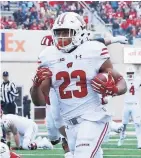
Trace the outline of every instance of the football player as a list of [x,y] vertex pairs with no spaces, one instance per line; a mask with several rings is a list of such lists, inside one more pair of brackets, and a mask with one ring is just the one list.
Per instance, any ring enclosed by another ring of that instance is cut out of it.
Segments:
[[[64,133],[63,128],[64,130],[64,123],[60,115],[58,105],[58,99],[52,87],[50,94],[50,98],[51,106],[47,106],[46,111],[47,128],[48,132],[48,137],[53,145],[55,145],[59,143],[60,141],[60,133],[58,129],[60,129]],[[93,32],[87,31],[85,34],[86,37],[84,37],[89,39],[87,40],[96,40],[106,44],[107,45],[111,44],[112,43],[116,43],[118,42],[126,44],[127,42],[127,38],[123,36],[113,37],[104,39],[102,38],[94,39],[94,37]],[[45,36],[41,41],[41,45],[46,46],[52,46],[53,44],[53,39],[51,35],[52,34]],[[45,65],[46,63],[45,58],[46,60],[46,52],[40,54],[38,59],[39,67],[41,67]],[[67,142],[65,138],[62,138],[63,142],[62,144],[63,148],[65,151],[65,157],[67,157],[66,155],[69,155],[69,150],[67,146]],[[119,130],[119,126],[113,129],[115,131]],[[63,134],[64,135],[65,137],[65,134]]]
[[[126,91],[126,83],[122,76],[117,72],[113,68],[109,55],[108,51],[105,45],[96,41],[89,41],[83,38],[86,29],[86,25],[82,17],[75,13],[70,12],[61,14],[55,21],[53,28],[53,36],[55,45],[48,48],[47,57],[47,61],[46,66],[39,68],[34,78],[34,83],[32,87],[31,92],[32,99],[35,105],[42,105],[46,103],[46,98],[48,97],[51,85],[55,90],[60,103],[59,106],[61,116],[62,116],[66,126],[66,132],[68,140],[70,151],[74,154],[74,158],[89,158],[96,157],[100,158],[103,157],[101,150],[101,144],[107,132],[110,116],[107,111],[103,110],[103,106],[101,106],[101,102],[98,93],[104,93],[108,95],[123,95]],[[91,84],[92,79],[100,72],[108,73],[108,82],[104,83],[100,80]],[[115,79],[115,85],[111,80],[112,76]]]
[[26,149],[33,150],[37,149],[37,146],[35,142],[34,144],[34,140],[36,136],[38,131],[38,127],[35,122],[34,122],[31,120],[24,117],[18,116],[19,115],[7,114],[2,114],[2,123],[6,132],[7,138],[7,143],[10,148],[11,144],[10,146],[11,138],[11,133],[13,134],[15,143],[16,143],[16,147],[12,148],[16,150],[21,149]]
[[126,78],[127,88],[128,88],[124,98],[124,106],[122,122],[124,126],[122,133],[121,132],[120,138],[118,142],[118,146],[121,146],[123,143],[126,136],[125,133],[128,122],[129,122],[130,116],[132,117],[134,123],[136,134],[138,145],[137,143],[137,148],[141,149],[141,107],[139,105],[139,89],[141,86],[141,78],[138,76],[137,76],[135,67],[132,65],[130,66],[128,66],[126,71],[126,75],[125,80]]
[[[16,153],[9,150],[9,148],[6,143],[0,142],[0,154],[1,158],[20,158],[20,156],[16,154]],[[1,115],[2,111],[1,110],[1,104],[0,107],[0,140],[2,136],[2,122]]]

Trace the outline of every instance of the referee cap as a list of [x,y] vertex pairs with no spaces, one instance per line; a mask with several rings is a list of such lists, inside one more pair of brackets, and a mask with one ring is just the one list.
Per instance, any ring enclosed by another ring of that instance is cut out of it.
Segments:
[[6,71],[4,71],[3,74],[3,76],[9,76],[9,73]]

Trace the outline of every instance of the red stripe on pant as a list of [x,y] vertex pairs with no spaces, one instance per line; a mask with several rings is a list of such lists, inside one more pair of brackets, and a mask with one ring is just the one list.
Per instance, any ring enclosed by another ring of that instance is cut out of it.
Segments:
[[96,154],[104,138],[106,134],[108,129],[109,123],[106,123],[104,128],[100,136],[96,146],[91,155],[90,158],[94,158],[94,157]]

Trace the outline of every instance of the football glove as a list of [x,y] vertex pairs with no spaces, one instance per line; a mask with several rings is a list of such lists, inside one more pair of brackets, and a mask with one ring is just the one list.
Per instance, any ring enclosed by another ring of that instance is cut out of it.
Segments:
[[100,94],[105,95],[109,95],[113,96],[117,95],[118,91],[118,89],[113,81],[113,78],[111,72],[108,72],[108,81],[106,82],[104,82],[97,78],[95,80],[91,80],[91,85],[94,91],[95,91]]
[[41,85],[42,81],[43,81],[47,78],[51,78],[52,74],[52,73],[48,68],[40,67],[42,68],[38,68],[38,71],[37,69],[36,74],[33,80],[33,82],[34,86],[40,87],[39,86]]

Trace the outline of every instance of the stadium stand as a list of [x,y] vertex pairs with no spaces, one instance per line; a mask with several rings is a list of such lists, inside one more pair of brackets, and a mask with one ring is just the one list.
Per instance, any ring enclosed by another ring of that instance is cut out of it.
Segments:
[[82,3],[75,1],[77,2],[69,1],[70,2],[62,1],[42,1],[38,2],[28,1],[16,1],[18,2],[8,1],[6,2],[2,1],[1,4],[1,9],[2,9],[0,21],[0,25],[1,29],[15,29],[38,30],[46,30],[51,29],[54,22],[54,19],[61,13],[67,11],[73,11],[78,13],[84,17],[85,21],[90,29],[95,30],[95,16],[98,16],[103,23],[108,27],[112,27],[111,28],[113,35],[113,36],[122,35],[126,35],[130,40],[130,44],[132,44],[133,37],[140,38],[141,38],[141,2],[121,1],[120,2],[116,1],[106,2],[93,1],[88,1],[86,2],[90,10],[88,11],[86,7],[80,4]]

